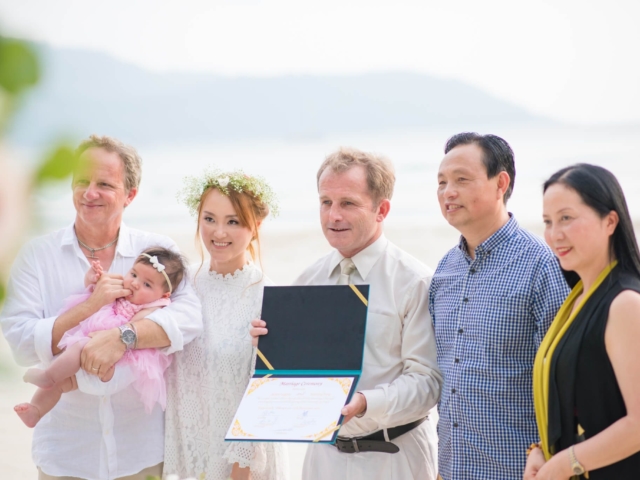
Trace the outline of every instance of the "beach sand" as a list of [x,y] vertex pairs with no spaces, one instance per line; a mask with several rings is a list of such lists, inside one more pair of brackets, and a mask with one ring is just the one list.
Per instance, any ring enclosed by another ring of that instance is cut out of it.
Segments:
[[[23,425],[13,410],[13,405],[29,400],[35,388],[22,382],[21,378],[25,369],[15,365],[5,340],[0,337],[0,453],[0,478],[23,480],[29,480],[37,478],[36,470],[31,460],[30,448],[32,431]],[[263,264],[266,275],[277,284],[287,285],[306,267],[330,249],[320,229],[284,232],[270,229],[267,222],[262,235],[263,253]],[[453,228],[446,226],[436,228],[414,227],[388,227],[385,232],[388,238],[402,248],[434,269],[445,252],[458,242],[458,234]],[[299,480],[301,476],[302,464],[306,446],[302,444],[289,444],[289,452],[291,467],[291,480]],[[175,232],[160,231],[173,237],[190,260],[197,261],[197,255],[193,240],[193,233],[176,234]],[[540,234],[539,230],[533,233]]]

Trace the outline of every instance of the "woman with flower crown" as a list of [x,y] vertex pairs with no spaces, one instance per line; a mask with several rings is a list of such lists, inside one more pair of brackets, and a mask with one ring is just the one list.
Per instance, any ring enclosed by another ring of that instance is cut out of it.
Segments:
[[249,326],[252,319],[259,317],[264,284],[271,284],[255,263],[259,242],[260,225],[270,212],[274,215],[276,207],[272,190],[261,178],[248,176],[240,171],[229,173],[210,171],[199,177],[188,178],[185,187],[179,196],[197,217],[197,242],[200,247],[204,246],[210,257],[208,266],[204,266],[204,253],[201,247],[202,262],[192,278],[196,292],[202,302],[204,329],[203,334],[174,356],[174,361],[167,374],[167,398],[164,472],[212,480],[279,480],[288,478],[288,462],[284,445],[274,443],[225,442],[224,438],[254,369],[255,355],[249,334]]

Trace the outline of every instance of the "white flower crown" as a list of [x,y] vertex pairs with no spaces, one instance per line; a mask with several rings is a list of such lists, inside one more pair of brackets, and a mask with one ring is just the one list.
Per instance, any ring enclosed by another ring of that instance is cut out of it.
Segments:
[[237,170],[232,172],[223,172],[215,168],[209,168],[200,176],[189,176],[184,178],[184,185],[177,195],[178,200],[185,204],[189,209],[192,215],[197,216],[200,199],[205,190],[209,188],[216,188],[225,195],[229,195],[229,188],[239,193],[246,193],[256,198],[267,205],[272,216],[277,216],[279,209],[275,194],[271,188],[262,177],[256,176],[250,176],[246,174],[241,170]]

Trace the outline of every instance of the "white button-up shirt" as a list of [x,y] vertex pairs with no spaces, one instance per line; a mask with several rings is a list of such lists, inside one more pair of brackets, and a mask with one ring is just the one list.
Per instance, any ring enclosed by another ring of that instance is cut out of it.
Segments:
[[[113,381],[103,384],[96,377],[81,371],[77,374],[79,390],[64,394],[55,408],[42,418],[34,430],[32,455],[34,462],[45,473],[54,476],[69,476],[90,479],[108,480],[133,474],[163,461],[164,439],[164,415],[158,404],[149,415],[132,386],[121,387],[124,382],[117,366]],[[14,263],[9,280],[7,297],[0,319],[3,332],[19,365],[48,365],[53,359],[51,348],[53,326],[66,297],[84,290],[84,275],[90,265],[78,244],[73,225],[32,241],[23,248]],[[186,278],[172,295],[172,304],[156,311],[146,317],[162,326],[172,344],[163,350],[166,355],[180,350],[202,331],[201,305]],[[122,223],[114,259],[108,272],[125,276],[140,252],[154,245],[177,250],[175,243],[167,237],[128,228]]]
[[[361,436],[381,429],[402,425],[425,417],[438,402],[443,379],[437,364],[435,338],[428,306],[428,292],[432,270],[391,243],[382,235],[378,240],[352,258],[357,270],[350,275],[351,284],[370,284],[367,324],[362,375],[358,384],[358,391],[365,395],[367,402],[367,413],[361,418],[353,418],[340,431],[340,436]],[[337,285],[340,274],[339,262],[344,258],[335,249],[307,269],[293,284],[300,285]]]

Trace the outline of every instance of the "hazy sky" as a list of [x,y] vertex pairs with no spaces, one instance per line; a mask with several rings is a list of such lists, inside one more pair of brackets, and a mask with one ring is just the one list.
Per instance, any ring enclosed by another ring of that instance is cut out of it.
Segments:
[[420,1],[328,0],[188,0],[174,1],[0,0],[0,28],[3,33],[46,42],[53,45],[106,51],[120,59],[155,70],[207,71],[227,75],[267,76],[308,73],[337,74],[395,70],[413,71],[462,80],[538,113],[573,122],[598,123],[640,121],[640,0],[459,0]]

